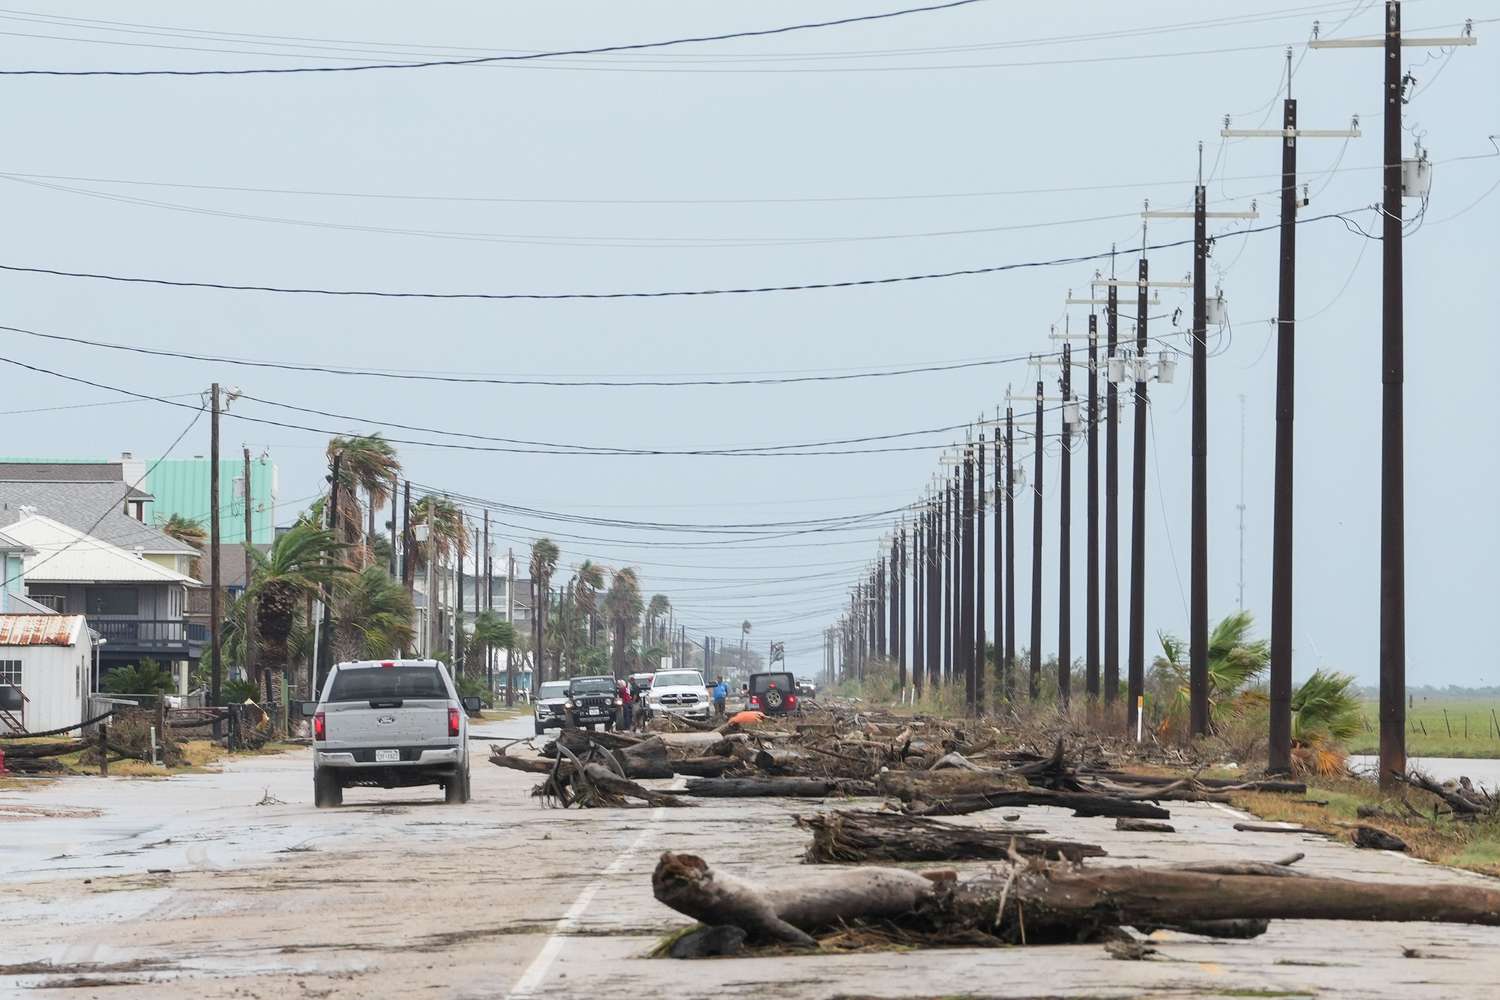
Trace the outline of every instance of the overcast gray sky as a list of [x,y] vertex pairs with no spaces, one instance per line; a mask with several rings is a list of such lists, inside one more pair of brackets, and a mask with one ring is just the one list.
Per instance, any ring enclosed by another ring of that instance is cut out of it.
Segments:
[[[1120,250],[1123,273],[1134,274],[1141,202],[1186,207],[1202,140],[1212,208],[1277,212],[1277,142],[1217,138],[1225,113],[1242,127],[1279,123],[1284,45],[1304,42],[1317,18],[1326,34],[1376,35],[1380,3],[993,2],[881,22],[616,56],[410,71],[243,77],[5,77],[0,164],[6,264],[212,282],[400,290],[538,292],[686,289],[883,277]],[[0,323],[69,336],[260,358],[405,370],[605,376],[827,372],[1044,352],[1069,290],[1084,290],[1094,264],[862,288],[661,300],[458,302],[281,296],[0,273]],[[1470,639],[1495,606],[1497,462],[1488,387],[1500,365],[1488,288],[1497,260],[1499,157],[1500,34],[1481,21],[1477,48],[1406,52],[1418,83],[1406,122],[1437,162],[1428,216],[1406,243],[1408,678],[1412,684],[1500,682],[1493,648]],[[961,424],[1035,380],[1022,363],[892,378],[780,386],[593,390],[402,383],[158,359],[4,335],[2,356],[134,391],[191,394],[215,379],[269,400],[468,433],[629,447],[695,448],[830,439]],[[183,68],[334,64],[580,47],[752,29],[895,9],[876,2],[287,3],[57,3],[0,13],[0,63],[9,68]],[[1295,674],[1326,666],[1377,679],[1380,247],[1333,220],[1300,228]],[[488,454],[403,445],[414,481],[527,507],[629,519],[716,523],[765,522],[879,511],[915,500],[950,434],[897,440],[933,449],[814,457],[596,457]],[[731,637],[748,617],[756,644],[785,637],[796,668],[817,669],[820,630],[832,621],[882,528],[747,542],[510,518],[500,547],[552,531],[566,571],[584,557],[640,566],[646,591],[671,594],[691,631]],[[1241,395],[1245,396],[1245,602],[1268,631],[1276,235],[1219,241],[1212,262],[1233,318],[1210,360],[1210,606],[1215,619],[1237,606]],[[1381,76],[1377,51],[1297,51],[1301,126],[1339,129],[1360,113],[1365,137],[1301,143],[1314,214],[1339,211],[1378,231]],[[159,456],[191,414],[154,403],[17,413],[119,396],[13,368],[0,379],[6,453]],[[1185,364],[1175,384],[1155,387],[1148,492],[1147,628],[1186,632],[1189,388]],[[319,487],[324,437],[226,419],[225,445],[268,449],[280,468],[284,524]],[[1481,0],[1422,0],[1404,5],[1409,33],[1446,34],[1500,10]],[[1056,459],[1047,472],[1045,646],[1055,648]],[[1082,652],[1084,468],[1075,460],[1074,652]],[[379,427],[236,404],[244,414],[349,430]],[[1192,263],[1186,247],[1153,255],[1153,276],[1183,277]],[[1191,236],[1190,221],[1153,223],[1152,241]],[[206,423],[176,453],[207,452]],[[1029,558],[1017,562],[1019,607],[1026,607]],[[1017,535],[1029,539],[1030,504],[1017,511]],[[279,195],[187,185],[323,192]],[[1189,302],[1168,289],[1160,314]]]

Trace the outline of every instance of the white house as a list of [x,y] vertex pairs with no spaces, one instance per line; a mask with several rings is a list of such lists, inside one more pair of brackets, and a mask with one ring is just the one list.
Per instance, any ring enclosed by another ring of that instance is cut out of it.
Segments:
[[43,732],[84,722],[89,695],[93,650],[92,634],[83,615],[62,615],[0,614],[0,732]]
[[129,551],[48,517],[32,514],[4,527],[5,533],[31,550],[24,563],[24,581],[28,597],[63,615],[86,615],[89,625],[105,642],[99,656],[102,671],[150,658],[174,670],[180,693],[186,693],[191,665],[199,659],[207,645],[207,625],[190,622],[185,615],[188,591],[204,585],[186,574],[164,566],[140,550]]

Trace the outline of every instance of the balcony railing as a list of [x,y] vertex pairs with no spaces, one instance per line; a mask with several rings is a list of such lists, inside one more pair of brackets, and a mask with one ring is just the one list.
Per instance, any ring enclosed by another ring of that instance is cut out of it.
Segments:
[[89,626],[107,641],[107,645],[119,648],[149,650],[188,650],[192,647],[205,645],[209,640],[207,625],[179,619],[143,619],[118,616],[86,615]]

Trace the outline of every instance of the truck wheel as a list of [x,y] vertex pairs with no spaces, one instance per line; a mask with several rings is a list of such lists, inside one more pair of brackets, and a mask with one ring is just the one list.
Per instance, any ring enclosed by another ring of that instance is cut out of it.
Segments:
[[342,804],[342,786],[336,772],[325,768],[321,768],[315,771],[314,780],[314,803],[316,808],[328,808],[337,807]]
[[444,784],[445,803],[450,805],[463,804],[468,801],[468,773],[466,772],[457,773]]

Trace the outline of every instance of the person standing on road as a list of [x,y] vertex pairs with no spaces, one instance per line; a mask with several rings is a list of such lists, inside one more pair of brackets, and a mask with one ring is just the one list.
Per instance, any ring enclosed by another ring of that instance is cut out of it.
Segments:
[[619,696],[621,704],[621,728],[629,731],[632,727],[633,703],[629,685],[621,680],[618,684]]
[[726,682],[722,676],[720,676],[713,690],[713,697],[715,713],[717,717],[724,718],[728,691],[728,687]]

